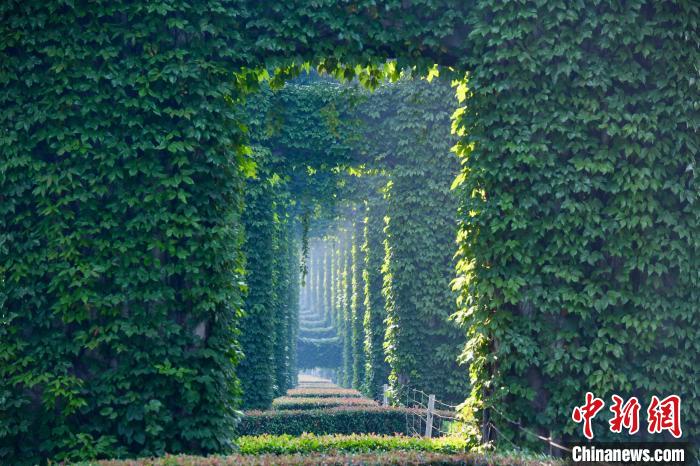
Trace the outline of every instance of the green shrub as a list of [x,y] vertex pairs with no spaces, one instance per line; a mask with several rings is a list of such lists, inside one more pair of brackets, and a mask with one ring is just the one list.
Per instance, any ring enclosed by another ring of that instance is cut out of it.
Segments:
[[376,402],[366,398],[354,397],[281,397],[276,399],[272,403],[273,409],[280,410],[297,410],[314,409],[341,406],[377,406]]
[[207,457],[185,456],[171,456],[134,460],[121,460],[101,461],[97,463],[81,463],[73,466],[262,466],[290,466],[294,465],[311,466],[322,464],[327,466],[356,465],[434,465],[509,466],[534,466],[560,464],[550,458],[533,458],[520,456],[486,453],[465,453],[453,454],[419,451],[404,451],[398,450],[389,452],[384,451],[368,453],[326,453],[282,455],[267,454],[258,456],[250,455],[211,456]]
[[298,387],[301,388],[317,388],[332,389],[341,388],[331,382],[301,382],[303,383],[299,383]]
[[406,432],[406,415],[417,411],[404,408],[364,407],[345,406],[325,409],[305,410],[287,410],[253,411],[246,412],[237,429],[240,435],[280,434],[301,435],[302,433],[329,434],[335,433],[340,434],[365,433],[387,434],[402,433]]
[[371,434],[327,435],[304,434],[300,436],[263,434],[259,436],[241,436],[237,441],[240,453],[256,455],[268,453],[283,454],[333,452],[363,452],[405,450],[426,451],[448,453],[464,452],[478,443],[474,440],[470,441],[461,437],[448,437],[429,439],[420,437],[392,436]]
[[287,397],[306,397],[304,398],[318,397],[322,398],[327,397],[361,397],[362,395],[360,392],[354,389],[336,388],[295,388],[287,391]]

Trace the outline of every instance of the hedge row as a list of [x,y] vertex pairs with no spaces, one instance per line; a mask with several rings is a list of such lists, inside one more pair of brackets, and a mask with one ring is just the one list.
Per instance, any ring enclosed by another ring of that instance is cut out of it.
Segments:
[[329,381],[330,382],[301,382],[298,384],[298,388],[319,389],[333,389],[338,388],[336,385]]
[[278,454],[337,452],[362,452],[407,450],[452,453],[464,452],[478,445],[476,441],[469,441],[462,437],[444,437],[432,439],[417,437],[377,435],[373,434],[325,435],[306,434],[299,436],[266,434],[258,436],[242,436],[237,441],[237,445],[241,454],[255,455],[271,453]]
[[338,388],[296,388],[287,390],[287,397],[303,397],[307,398],[314,397],[336,397],[340,396],[345,397],[360,397],[363,395],[356,390],[352,389]]
[[123,461],[119,460],[103,461],[95,463],[80,463],[73,466],[316,466],[320,464],[327,466],[364,465],[423,465],[438,466],[459,465],[482,466],[551,466],[565,463],[557,461],[499,454],[479,453],[466,453],[452,454],[418,451],[392,451],[390,452],[355,453],[328,453],[281,455],[270,454],[257,456],[248,455],[212,456],[207,457],[185,456],[173,456]]
[[367,398],[355,397],[278,397],[272,403],[272,408],[278,410],[299,410],[314,409],[341,406],[376,406],[376,402]]
[[280,434],[299,435],[303,433],[326,434],[335,433],[339,434],[368,433],[385,434],[404,433],[406,429],[406,415],[418,412],[404,408],[384,407],[335,407],[331,408],[312,410],[288,410],[254,411],[246,412],[237,429],[240,435]]

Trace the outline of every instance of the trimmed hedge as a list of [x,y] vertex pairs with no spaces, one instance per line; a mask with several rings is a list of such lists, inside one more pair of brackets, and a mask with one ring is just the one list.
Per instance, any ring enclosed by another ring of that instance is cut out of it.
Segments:
[[330,382],[303,382],[299,383],[298,388],[329,388],[327,389],[334,388],[338,388],[338,386],[329,381]]
[[299,410],[314,409],[341,406],[377,406],[376,402],[367,398],[353,397],[281,397],[276,399],[272,403],[272,408],[278,410]]
[[404,433],[406,429],[406,415],[417,411],[404,408],[386,407],[337,407],[333,408],[310,410],[288,410],[254,411],[246,412],[236,431],[241,435],[280,434],[301,435],[302,433],[327,434],[335,433],[339,434],[368,433],[385,434]]
[[243,436],[236,441],[240,454],[255,455],[270,453],[281,454],[334,452],[363,452],[407,450],[452,453],[464,452],[478,444],[476,440],[470,441],[462,437],[446,437],[430,439],[420,437],[392,436],[371,434],[327,435],[304,434],[300,436],[282,435],[266,435],[257,436]]
[[296,388],[287,390],[287,397],[306,397],[304,398],[318,397],[322,398],[327,397],[336,397],[340,396],[345,397],[362,397],[361,393],[354,389],[336,388]]
[[480,453],[467,453],[451,454],[417,451],[392,451],[390,452],[355,453],[320,453],[305,455],[300,454],[288,455],[276,455],[272,454],[256,456],[250,455],[211,456],[207,457],[185,456],[164,456],[166,457],[123,461],[119,460],[101,461],[97,463],[81,463],[73,466],[294,466],[315,466],[321,464],[328,466],[361,465],[430,465],[434,466],[451,465],[492,466],[550,466],[565,463],[548,458],[529,458],[502,454]]

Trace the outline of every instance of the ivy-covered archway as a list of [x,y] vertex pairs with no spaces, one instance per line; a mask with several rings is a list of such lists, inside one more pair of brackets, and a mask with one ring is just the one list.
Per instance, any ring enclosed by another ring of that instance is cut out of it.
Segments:
[[[169,2],[4,2],[0,8],[0,142],[0,361],[1,459],[21,464],[80,450],[143,455],[161,451],[220,451],[229,448],[236,420],[239,309],[243,303],[241,215],[245,174],[251,168],[241,98],[257,86],[263,70],[275,70],[274,83],[295,75],[303,63],[373,86],[384,76],[411,65],[422,75],[437,64],[461,82],[457,92],[466,104],[453,120],[460,139],[462,201],[459,282],[464,297],[459,317],[469,330],[465,358],[470,364],[477,409],[493,405],[511,417],[530,420],[535,428],[570,433],[569,410],[584,392],[682,395],[686,435],[696,439],[700,406],[698,399],[700,220],[698,205],[698,5],[665,1],[623,3],[545,1],[521,3],[392,0],[345,2],[192,1],[182,5]],[[397,66],[383,67],[389,57]]]

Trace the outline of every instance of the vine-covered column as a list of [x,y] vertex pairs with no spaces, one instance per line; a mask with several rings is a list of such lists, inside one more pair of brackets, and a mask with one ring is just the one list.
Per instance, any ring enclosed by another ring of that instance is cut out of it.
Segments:
[[332,308],[331,304],[332,300],[332,280],[331,276],[332,272],[332,257],[334,244],[330,238],[326,238],[324,242],[324,261],[323,265],[324,269],[324,287],[325,291],[324,298],[324,317],[327,325],[332,325]]
[[319,315],[321,319],[327,322],[326,309],[325,305],[327,300],[326,296],[327,292],[326,272],[326,242],[322,239],[320,239],[319,244],[318,262],[319,284]]
[[365,312],[364,303],[364,287],[362,275],[365,260],[362,246],[364,239],[364,209],[357,208],[354,213],[354,217],[352,223],[352,246],[351,253],[352,257],[351,276],[351,286],[352,292],[350,317],[352,329],[351,335],[352,341],[352,362],[353,368],[352,387],[358,389],[363,385],[365,376],[364,339],[364,316]]
[[344,297],[342,310],[343,318],[343,332],[342,336],[343,342],[343,385],[351,388],[353,379],[353,362],[352,339],[352,310],[351,306],[352,300],[352,269],[353,259],[352,254],[353,232],[350,224],[345,224],[346,240],[343,269],[343,280],[342,284],[344,291]]
[[394,386],[407,384],[435,394],[446,400],[461,401],[470,389],[467,370],[456,363],[464,340],[463,332],[449,318],[456,310],[456,294],[450,290],[455,266],[453,261],[457,222],[457,196],[449,189],[459,169],[456,156],[449,151],[453,143],[448,124],[455,105],[450,87],[444,84],[415,81],[409,84],[391,89],[396,110],[379,123],[390,127],[393,135],[389,149],[391,167],[387,191],[386,254],[384,267],[387,320],[387,337],[388,359],[392,369],[390,380]]
[[243,217],[245,227],[245,240],[243,249],[246,257],[246,276],[247,294],[244,307],[244,316],[241,321],[239,338],[244,357],[237,369],[243,391],[243,405],[247,408],[267,408],[274,397],[274,379],[275,375],[274,362],[275,309],[273,272],[275,263],[275,232],[273,194],[266,179],[255,179],[248,182],[246,192],[246,207]]
[[292,319],[291,313],[293,308],[291,289],[296,269],[291,268],[290,250],[293,245],[292,232],[290,227],[291,219],[285,217],[283,209],[278,208],[278,216],[279,220],[277,228],[274,265],[276,270],[274,287],[275,291],[275,328],[276,332],[274,336],[275,352],[275,387],[277,396],[283,395],[290,386],[290,357],[288,341],[289,341],[290,323]]
[[386,330],[384,320],[386,316],[384,297],[382,293],[383,279],[381,268],[384,258],[384,227],[385,205],[384,200],[380,193],[370,193],[366,205],[366,220],[363,233],[364,242],[362,246],[364,254],[364,266],[363,273],[365,308],[364,325],[365,339],[364,343],[365,357],[365,381],[364,386],[365,394],[371,397],[378,397],[382,392],[382,385],[388,382],[389,370],[384,349],[384,342]]
[[290,243],[287,259],[290,272],[290,284],[288,293],[289,305],[289,314],[287,336],[287,348],[289,361],[288,386],[292,387],[296,386],[298,373],[297,360],[297,342],[299,322],[299,307],[300,276],[299,271],[301,262],[300,257],[300,252],[301,246],[297,235],[294,234],[294,230],[290,228],[291,231],[289,239]]

